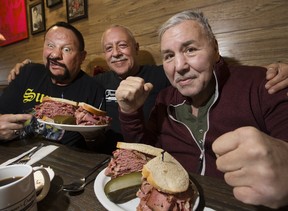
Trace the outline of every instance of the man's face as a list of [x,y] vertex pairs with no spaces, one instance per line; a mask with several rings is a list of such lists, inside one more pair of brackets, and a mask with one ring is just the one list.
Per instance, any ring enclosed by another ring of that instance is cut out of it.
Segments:
[[138,51],[138,44],[134,43],[132,39],[127,32],[123,28],[119,27],[114,27],[107,30],[103,35],[102,44],[103,44],[103,48],[105,59],[110,69],[116,73],[116,74],[122,78],[132,75],[135,71],[136,66],[136,58]]
[[81,65],[84,60],[86,55],[85,51],[80,52],[79,47],[79,43],[77,38],[75,34],[70,30],[63,27],[52,27],[47,33],[45,37],[43,52],[43,60],[46,67],[50,70],[51,78],[56,84],[63,85],[70,83],[77,75],[80,71]]
[[163,35],[161,39],[161,52],[163,59],[163,66],[166,74],[171,84],[179,90],[182,95],[193,98],[193,97],[203,93],[203,90],[206,90],[213,74],[213,65],[218,61],[219,57],[218,50],[216,42],[209,40],[202,27],[195,21],[189,20],[190,21],[185,21],[175,26],[168,29]]

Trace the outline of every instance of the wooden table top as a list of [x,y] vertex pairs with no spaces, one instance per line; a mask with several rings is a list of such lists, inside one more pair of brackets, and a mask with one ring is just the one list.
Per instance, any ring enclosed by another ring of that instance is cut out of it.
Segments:
[[[81,177],[94,166],[109,156],[109,155],[94,153],[94,152],[72,149],[59,144],[59,148],[44,158],[33,165],[34,166],[42,165],[46,167],[49,166],[55,171],[55,176],[51,184],[51,188],[46,198],[42,201],[38,203],[38,211],[46,211],[50,210],[57,211],[69,210],[73,211],[84,210],[95,210],[99,211],[106,210],[97,199],[94,192],[94,180],[97,175],[105,166],[93,174],[88,180],[92,181],[88,184],[83,192],[76,194],[71,194],[61,191],[61,185],[64,184],[69,183]],[[217,210],[271,210],[266,208],[257,206],[253,206],[242,203],[235,199],[232,193],[232,189],[224,181],[214,178],[192,174],[191,173],[193,182],[197,185],[201,195],[200,205],[198,210],[202,210],[204,206]],[[0,164],[28,150],[37,144],[40,140],[34,139],[29,140],[13,141],[9,143],[0,144]],[[41,140],[45,145],[54,144],[50,142]]]

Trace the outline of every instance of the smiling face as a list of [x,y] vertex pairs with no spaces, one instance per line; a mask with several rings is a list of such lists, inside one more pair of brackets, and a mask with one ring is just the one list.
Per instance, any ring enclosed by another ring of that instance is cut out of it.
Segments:
[[[213,65],[219,60],[218,48],[215,40],[209,39],[202,26],[197,21],[191,20],[186,20],[170,28],[165,31],[161,38],[161,52],[163,60],[163,65],[166,74],[171,84],[178,89],[181,94],[185,96],[190,97],[193,99],[198,98],[205,98],[210,97],[211,89],[215,88],[211,84],[213,73]],[[201,99],[205,101],[206,99]]]
[[128,76],[134,75],[138,70],[138,66],[136,62],[136,57],[138,53],[139,47],[138,45],[132,36],[126,29],[120,26],[112,27],[105,31],[102,37],[102,45],[105,59],[110,69],[114,71],[119,77],[124,78]]
[[77,76],[81,69],[81,65],[84,60],[86,56],[86,51],[79,51],[79,42],[75,34],[70,30],[63,27],[54,26],[46,33],[45,38],[43,50],[43,59],[45,66],[49,69],[52,80],[56,84],[61,85],[65,85],[70,83]]

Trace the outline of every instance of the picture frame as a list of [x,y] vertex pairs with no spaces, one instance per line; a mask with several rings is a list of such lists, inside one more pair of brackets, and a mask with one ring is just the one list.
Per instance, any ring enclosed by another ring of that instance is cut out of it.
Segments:
[[62,3],[64,1],[60,0],[46,0],[46,6],[49,8],[53,7]]
[[39,2],[29,5],[30,22],[30,26],[31,34],[33,34],[33,35],[44,31],[46,30],[45,17],[45,13],[44,4],[43,0],[39,1]]
[[71,23],[81,19],[89,17],[88,16],[88,0],[66,0],[66,4],[67,22],[70,23]]
[[27,16],[26,1],[24,0],[13,1],[9,0],[2,0],[1,2],[0,13],[0,31],[2,35],[6,38],[6,40],[2,42],[0,42],[0,46],[4,46],[12,44],[23,40],[28,39],[29,35],[28,26]]

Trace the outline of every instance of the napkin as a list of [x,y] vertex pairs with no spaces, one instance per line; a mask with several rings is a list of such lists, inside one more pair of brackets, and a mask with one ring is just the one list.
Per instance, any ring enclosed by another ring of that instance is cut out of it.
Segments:
[[[43,146],[42,148],[32,155],[31,159],[25,164],[30,165],[31,165],[35,163],[48,155],[58,148],[58,146],[52,145],[46,145],[48,146]],[[18,159],[22,156],[23,156],[30,153],[32,150],[36,148],[37,147],[33,147],[33,148],[23,153],[18,156],[8,160],[0,165],[1,166],[6,166],[12,163]]]

